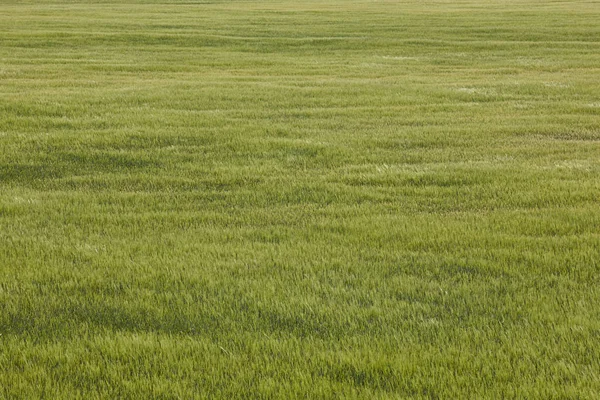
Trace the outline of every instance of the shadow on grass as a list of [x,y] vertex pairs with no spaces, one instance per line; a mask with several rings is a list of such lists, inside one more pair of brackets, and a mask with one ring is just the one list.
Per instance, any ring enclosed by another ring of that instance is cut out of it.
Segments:
[[0,333],[32,338],[36,340],[50,340],[69,337],[86,332],[102,331],[149,332],[174,335],[197,335],[217,340],[234,332],[260,332],[271,335],[303,338],[338,339],[357,332],[358,326],[316,313],[309,313],[301,309],[284,311],[269,307],[241,307],[234,301],[219,301],[217,306],[199,301],[192,304],[180,305],[171,305],[158,299],[150,304],[128,304],[127,300],[114,299],[110,302],[102,300],[81,302],[76,299],[66,300],[61,305],[54,299],[51,305],[40,304],[44,300],[23,301],[23,304],[15,304],[0,317]]
[[55,155],[37,163],[29,164],[12,163],[8,164],[0,164],[0,184],[5,184],[35,187],[42,185],[46,182],[67,177],[97,173],[113,173],[137,171],[158,168],[162,165],[156,161],[127,155],[101,152],[95,153],[86,153],[64,152]]

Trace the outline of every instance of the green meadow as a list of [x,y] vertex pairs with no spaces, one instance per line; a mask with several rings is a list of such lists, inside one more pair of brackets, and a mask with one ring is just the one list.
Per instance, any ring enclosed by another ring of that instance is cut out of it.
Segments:
[[600,3],[595,1],[487,0],[397,0],[34,1],[0,0],[0,399],[331,399],[491,399],[495,398],[600,399]]

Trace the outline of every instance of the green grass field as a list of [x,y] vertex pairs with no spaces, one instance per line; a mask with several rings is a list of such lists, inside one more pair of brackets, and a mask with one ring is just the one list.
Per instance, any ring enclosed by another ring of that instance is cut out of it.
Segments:
[[384,1],[30,1],[0,0],[0,399],[124,399],[255,398],[470,399],[515,398],[600,399],[600,3],[594,1],[489,0]]

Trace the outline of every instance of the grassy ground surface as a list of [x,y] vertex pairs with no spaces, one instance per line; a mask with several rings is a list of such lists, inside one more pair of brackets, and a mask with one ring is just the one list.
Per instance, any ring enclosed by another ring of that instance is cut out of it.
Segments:
[[226,1],[198,2],[0,1],[0,398],[524,398],[600,398],[600,4],[593,1]]

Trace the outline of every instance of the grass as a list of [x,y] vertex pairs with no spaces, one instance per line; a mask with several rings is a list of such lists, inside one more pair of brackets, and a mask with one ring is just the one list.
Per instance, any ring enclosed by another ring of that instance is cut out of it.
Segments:
[[600,4],[590,1],[311,1],[111,2],[2,0],[0,14],[0,398],[600,398],[600,43]]

